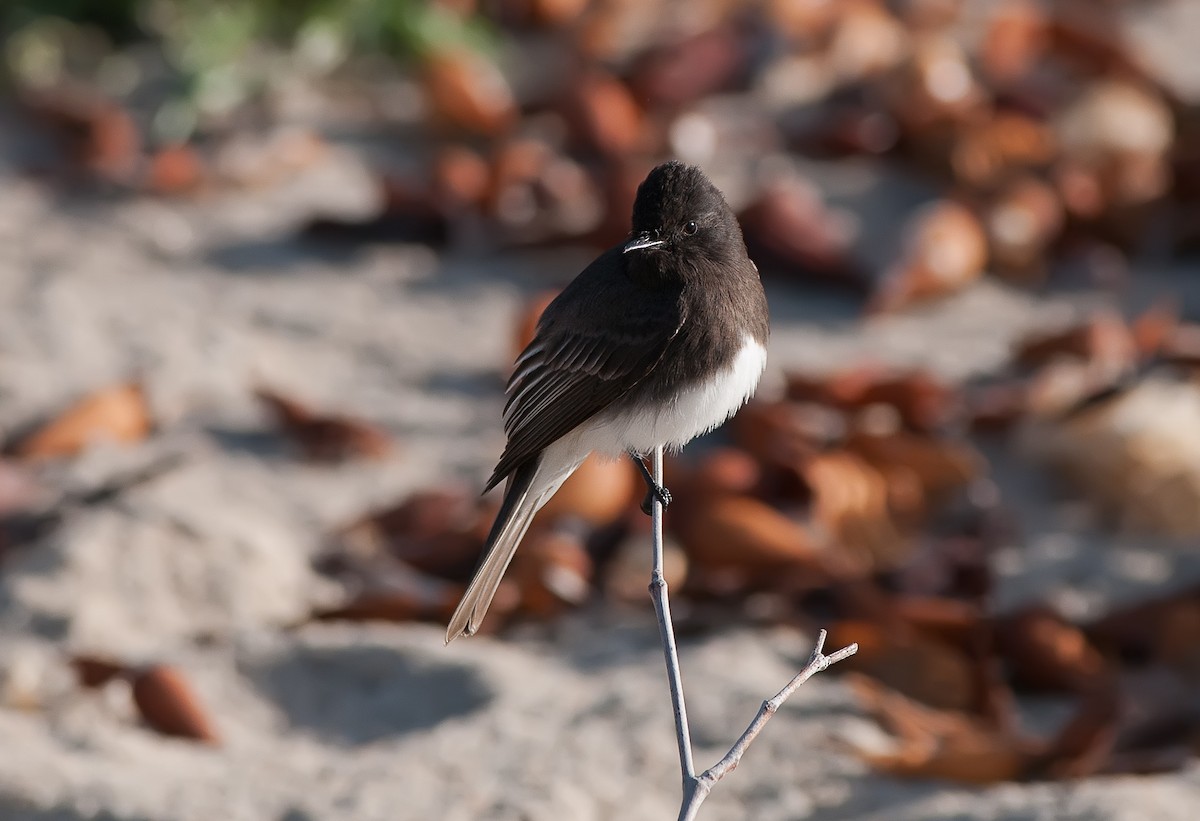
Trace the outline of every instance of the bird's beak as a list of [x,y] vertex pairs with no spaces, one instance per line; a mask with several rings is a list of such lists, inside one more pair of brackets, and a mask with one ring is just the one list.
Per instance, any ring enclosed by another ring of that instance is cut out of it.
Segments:
[[632,239],[624,245],[623,253],[655,247],[665,244],[665,240],[654,238],[649,231],[640,233],[637,237]]

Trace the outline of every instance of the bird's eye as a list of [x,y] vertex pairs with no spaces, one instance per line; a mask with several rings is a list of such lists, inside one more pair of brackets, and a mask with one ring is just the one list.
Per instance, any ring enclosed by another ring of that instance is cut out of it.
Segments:
[[694,221],[690,221],[683,227],[683,233],[686,235],[691,236],[696,234],[698,230],[698,224]]

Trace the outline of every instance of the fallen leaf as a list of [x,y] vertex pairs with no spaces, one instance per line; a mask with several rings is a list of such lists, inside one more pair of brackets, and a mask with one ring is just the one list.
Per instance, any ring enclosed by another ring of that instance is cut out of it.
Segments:
[[1110,681],[1112,673],[1104,659],[1090,643],[1082,630],[1068,623],[1047,605],[1036,604],[994,621],[996,650],[1008,661],[1016,686],[1040,691],[1084,693]]
[[64,143],[70,162],[79,169],[108,181],[124,184],[132,183],[141,161],[142,137],[130,113],[119,104],[106,98],[95,89],[81,88],[56,88],[25,95],[21,101],[31,114],[57,131]]
[[1059,238],[1065,219],[1064,210],[1056,192],[1049,184],[1035,177],[1025,176],[1012,181],[1005,186],[987,208],[984,219],[989,241],[991,269],[1008,279],[1026,284],[1042,280],[1047,270],[1046,261],[1050,245]]
[[866,286],[865,272],[853,258],[851,225],[845,217],[835,213],[824,203],[815,187],[799,179],[770,183],[739,215],[748,249],[767,274],[778,273],[790,279],[822,281],[862,289]]
[[362,420],[348,416],[319,414],[294,399],[261,387],[254,393],[275,416],[284,433],[297,444],[306,457],[314,461],[333,462],[356,457],[379,459],[388,455],[393,446],[390,436],[381,429]]
[[590,595],[594,566],[585,547],[574,528],[542,528],[532,531],[527,535],[513,561],[512,575],[520,590],[519,612],[540,620],[547,620],[570,608],[583,604]]
[[860,430],[853,432],[844,444],[846,450],[863,457],[869,464],[885,474],[897,468],[910,472],[919,481],[923,500],[932,505],[942,504],[952,492],[963,489],[983,471],[984,459],[970,445],[926,437],[900,431],[880,435]]
[[1026,367],[1037,367],[1057,357],[1075,357],[1095,364],[1106,373],[1117,374],[1133,366],[1137,358],[1137,345],[1128,325],[1118,313],[1110,310],[1102,310],[1096,312],[1083,323],[1060,331],[1034,335],[1018,342],[1014,352],[1016,363]]
[[907,696],[930,706],[948,710],[970,711],[978,704],[978,694],[971,660],[958,648],[933,636],[915,631],[902,622],[888,623],[864,620],[841,620],[829,627],[829,643],[833,646],[843,646],[856,641],[860,647],[857,654],[848,660],[847,670],[868,675]]
[[150,157],[143,185],[150,192],[162,195],[177,195],[191,193],[200,187],[206,179],[207,171],[204,162],[196,150],[188,145],[183,144],[163,147],[154,152]]
[[987,258],[987,239],[983,226],[973,213],[963,205],[947,200],[942,200],[923,207],[911,218],[905,229],[906,242],[901,261],[886,273],[872,300],[871,310],[881,312],[892,311],[916,302],[954,293],[974,282],[982,275]]
[[433,488],[414,493],[398,504],[369,514],[340,530],[335,536],[342,553],[366,560],[382,555],[389,556],[420,572],[451,580],[464,580],[472,573],[492,521],[475,497],[458,488]]
[[961,647],[969,645],[974,637],[984,626],[980,608],[975,604],[943,597],[905,595],[895,597],[890,604],[894,616],[922,633],[940,639],[952,645]]
[[676,41],[656,44],[636,60],[631,70],[630,82],[638,97],[651,108],[677,108],[718,91],[733,88],[741,82],[748,67],[749,53],[746,43],[733,26],[721,26]]
[[83,655],[71,657],[70,663],[81,685],[86,688],[93,689],[102,687],[114,679],[126,677],[131,671],[126,665],[105,658]]
[[819,402],[846,411],[856,411],[875,405],[884,405],[895,409],[902,423],[911,430],[928,433],[942,429],[960,414],[962,401],[959,390],[943,382],[926,370],[896,371],[871,364],[862,364],[843,369],[823,377],[814,377],[792,372],[787,377],[787,395],[794,400]]
[[612,459],[591,453],[535,516],[535,523],[549,523],[559,519],[571,520],[584,523],[591,527],[599,527],[609,524],[633,508],[635,502],[641,499],[644,485],[635,467],[629,458]]
[[152,427],[150,412],[142,387],[136,383],[125,383],[89,394],[15,444],[12,451],[21,459],[42,459],[75,455],[97,440],[108,440],[123,443],[134,443],[146,438]]
[[901,561],[911,547],[911,536],[900,531],[892,517],[889,481],[879,470],[857,454],[842,450],[822,452],[808,460],[803,469],[803,475],[813,494],[812,519],[843,550],[855,561],[877,569],[886,569]]
[[1050,45],[1049,27],[1047,17],[1040,3],[1035,0],[1008,0],[995,6],[990,13],[978,52],[978,58],[984,73],[991,82],[1002,87],[1029,74],[1039,59]]
[[420,76],[436,123],[488,136],[496,136],[507,131],[517,120],[517,111],[511,88],[504,76],[496,66],[479,53],[463,49],[435,51],[424,58]]
[[959,133],[954,143],[950,159],[951,166],[958,180],[977,189],[991,191],[1016,174],[1040,170],[1053,160],[1058,150],[1053,132],[1047,124],[1026,114],[1001,110],[965,126]]
[[848,679],[851,688],[867,710],[893,735],[896,746],[894,752],[880,753],[855,747],[855,753],[864,761],[879,771],[900,777],[938,779],[967,784],[982,785],[1019,780],[1045,745],[990,726],[984,721],[961,712],[926,707],[862,675],[849,674]]
[[604,156],[628,154],[637,148],[643,137],[643,112],[628,87],[618,79],[598,69],[591,69],[569,85],[561,106],[575,145]]
[[686,500],[682,497],[673,503],[670,529],[688,557],[692,580],[698,584],[707,578],[723,589],[779,584],[787,578],[802,579],[809,585],[826,581],[838,573],[837,566],[816,544],[806,529],[766,503],[752,497],[729,494],[696,500]]
[[218,745],[219,740],[206,711],[202,706],[181,671],[167,665],[156,665],[136,673],[132,681],[132,693],[135,704],[146,723],[161,734],[186,738]]

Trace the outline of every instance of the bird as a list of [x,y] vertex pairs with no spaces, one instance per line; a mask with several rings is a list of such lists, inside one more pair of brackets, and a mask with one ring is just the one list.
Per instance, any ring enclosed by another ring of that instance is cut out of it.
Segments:
[[578,274],[544,310],[532,339],[516,360],[506,390],[503,420],[507,443],[483,493],[505,482],[502,502],[481,554],[482,558],[447,627],[446,642],[475,634],[533,517],[590,453],[635,460],[647,485],[646,513],[656,498],[665,506],[670,503],[670,491],[655,482],[643,459],[660,447],[672,452],[726,421],[752,396],[766,367],[770,312],[757,267],[749,257],[738,220],[722,194],[700,168],[672,160],[654,167],[637,189],[628,240],[608,249]]

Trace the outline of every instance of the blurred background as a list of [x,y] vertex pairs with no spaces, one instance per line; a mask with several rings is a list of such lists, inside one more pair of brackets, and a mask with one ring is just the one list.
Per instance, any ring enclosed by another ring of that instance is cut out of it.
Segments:
[[1191,819],[1200,803],[1200,146],[1200,5],[1192,0],[115,0],[6,0],[0,7],[0,731],[0,817],[6,821],[314,821],[671,818],[677,810],[678,771],[669,701],[649,596],[649,525],[632,465],[588,461],[536,519],[479,636],[442,647],[444,625],[470,575],[499,500],[478,494],[502,447],[503,385],[542,308],[596,253],[626,237],[636,186],[667,157],[703,166],[737,212],[772,303],[771,363],[757,398],[721,429],[668,460],[667,563],[699,763],[712,764],[807,657],[819,627],[830,630],[828,650],[858,641],[860,654],[801,688],[703,808],[707,819]]

